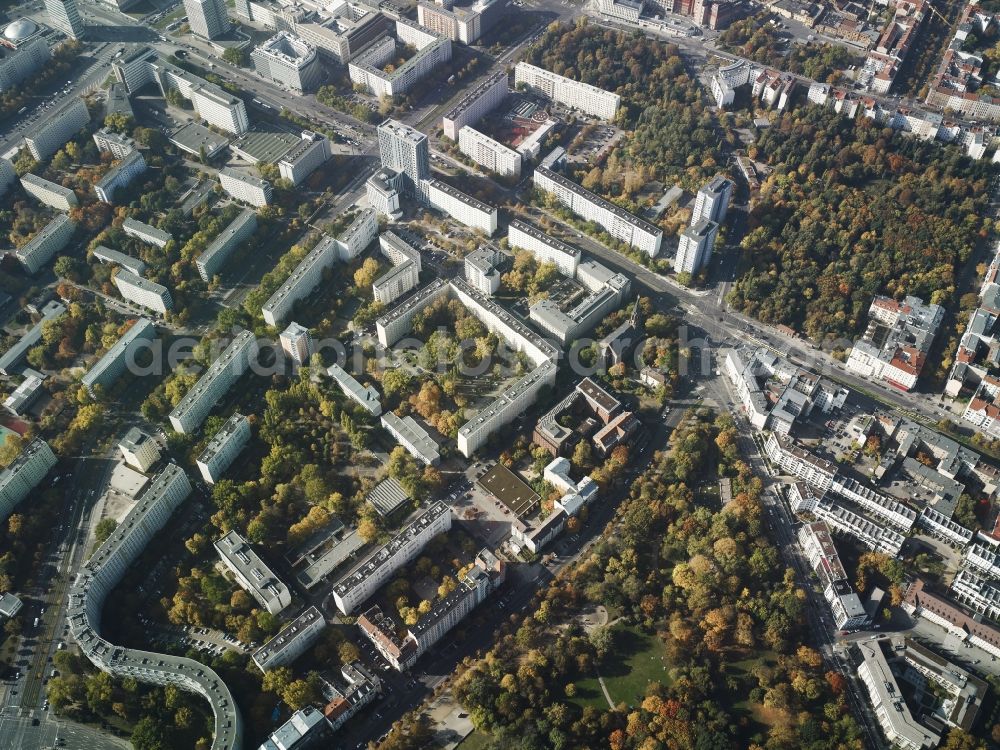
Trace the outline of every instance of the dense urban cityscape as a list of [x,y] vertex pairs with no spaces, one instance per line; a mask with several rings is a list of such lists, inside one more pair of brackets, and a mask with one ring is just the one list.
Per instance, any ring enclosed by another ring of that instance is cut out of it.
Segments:
[[0,749],[652,750],[682,748],[978,750],[1000,746],[1000,0],[387,0],[14,0],[0,22],[0,460]]

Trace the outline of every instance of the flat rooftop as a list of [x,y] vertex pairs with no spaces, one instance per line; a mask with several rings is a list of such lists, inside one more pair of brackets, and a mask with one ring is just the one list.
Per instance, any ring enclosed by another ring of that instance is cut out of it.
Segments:
[[539,495],[513,472],[501,464],[497,463],[478,479],[477,484],[488,492],[510,510],[512,514],[519,518],[532,512],[539,502]]

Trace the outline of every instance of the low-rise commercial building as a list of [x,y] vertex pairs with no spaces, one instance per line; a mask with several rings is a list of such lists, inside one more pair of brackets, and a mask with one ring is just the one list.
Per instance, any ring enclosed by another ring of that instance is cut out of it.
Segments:
[[254,597],[267,612],[277,614],[291,604],[291,593],[285,584],[279,579],[250,546],[248,542],[234,529],[226,534],[214,543],[215,548],[224,565],[233,573],[239,585]]
[[215,275],[219,272],[226,261],[239,244],[250,238],[257,229],[257,215],[253,210],[244,209],[211,243],[196,259],[196,265],[202,279],[206,282],[210,282]]
[[113,280],[123,298],[138,305],[159,313],[164,314],[173,308],[172,296],[166,287],[143,278],[121,267],[113,276]]
[[251,432],[249,423],[246,417],[238,413],[234,413],[212,438],[198,458],[196,463],[206,483],[211,484],[218,482],[222,475],[232,464],[249,441]]
[[401,529],[399,533],[375,552],[334,586],[333,595],[336,606],[345,615],[351,614],[358,606],[369,598],[401,567],[416,557],[431,539],[451,528],[452,516],[450,507],[439,501],[434,503],[418,517]]
[[258,352],[257,339],[251,331],[243,330],[235,336],[227,347],[170,413],[169,418],[174,431],[186,434],[193,432],[200,426],[218,401],[236,382],[249,367],[252,359]]
[[58,210],[67,211],[79,204],[78,200],[73,190],[49,181],[30,173],[22,176],[20,181],[24,190],[42,203]]
[[3,402],[4,408],[15,417],[23,416],[44,392],[42,387],[43,376],[26,371],[24,379]]
[[60,214],[53,219],[26,244],[15,250],[14,255],[28,274],[35,274],[51,261],[54,255],[62,250],[67,246],[75,231],[75,225],[66,214]]
[[95,397],[97,388],[107,391],[126,370],[129,363],[134,362],[137,351],[144,347],[156,337],[156,328],[147,318],[140,318],[132,326],[84,375],[81,382],[91,395]]

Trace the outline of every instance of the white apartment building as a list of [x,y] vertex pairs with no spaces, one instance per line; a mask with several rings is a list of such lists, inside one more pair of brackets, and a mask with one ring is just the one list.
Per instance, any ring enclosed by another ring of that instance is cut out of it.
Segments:
[[720,225],[724,223],[735,186],[732,181],[718,174],[698,191],[691,220],[692,227],[702,220],[714,222]]
[[[452,56],[452,43],[450,39],[427,31],[405,18],[398,18],[396,22],[396,39],[385,37],[354,58],[348,65],[349,74],[351,81],[364,87],[375,97],[403,95],[418,81],[440,66],[450,61]],[[389,74],[381,68],[397,55],[397,41],[405,45],[413,45],[417,52]]]
[[22,176],[20,181],[24,190],[42,203],[58,210],[67,211],[79,204],[74,191],[35,175],[29,173]]
[[630,287],[628,278],[621,274],[616,274],[610,283],[599,289],[591,292],[583,298],[568,307],[561,305],[549,299],[543,299],[531,305],[529,309],[529,319],[557,340],[563,347],[596,327],[610,312],[618,308]]
[[406,526],[386,544],[377,550],[357,567],[333,586],[334,603],[343,614],[349,615],[388,581],[398,569],[416,557],[432,538],[451,529],[452,516],[450,507],[437,500],[427,510]]
[[497,175],[515,177],[519,176],[521,172],[521,155],[512,149],[476,130],[470,126],[464,126],[459,132],[459,147],[461,152],[469,157],[476,163]]
[[83,653],[98,668],[117,676],[160,685],[172,685],[199,695],[209,702],[214,716],[212,750],[229,750],[240,747],[242,742],[242,722],[236,703],[224,682],[211,668],[192,659],[116,646],[100,635],[101,613],[105,599],[149,541],[163,526],[177,507],[190,494],[191,486],[183,470],[171,463],[149,484],[132,509],[111,535],[94,553],[80,571],[70,589],[67,617],[73,637]]
[[235,199],[259,208],[268,205],[272,198],[272,188],[269,182],[246,173],[227,167],[218,173],[219,181],[225,192]]
[[[90,122],[90,116],[84,101],[78,97],[71,97],[68,102],[43,118],[42,122],[33,130],[31,135],[25,137],[25,143],[35,160],[43,161],[55,154],[61,147]],[[59,0],[50,0],[55,3]]]
[[915,511],[891,497],[877,492],[853,479],[839,476],[834,480],[831,488],[832,492],[848,500],[882,521],[896,528],[905,533],[909,533],[917,522],[918,515]]
[[458,451],[468,458],[487,442],[491,435],[523,414],[536,401],[539,391],[545,386],[554,386],[556,377],[557,366],[549,361],[544,361],[502,393],[495,400],[459,429],[457,443]]
[[378,234],[378,224],[377,213],[372,209],[368,208],[360,211],[350,224],[337,238],[336,242],[338,259],[345,263],[354,259],[374,241]]
[[251,433],[249,423],[246,417],[238,413],[234,413],[223,425],[208,443],[196,462],[202,476],[207,484],[215,484],[232,464],[249,441]]
[[581,251],[545,233],[533,226],[518,219],[514,219],[509,223],[507,239],[511,247],[527,250],[533,254],[540,263],[554,263],[562,274],[570,278],[575,278],[581,257]]
[[138,305],[159,313],[164,314],[174,306],[169,290],[165,287],[141,277],[121,267],[113,276],[113,280],[123,298]]
[[331,158],[332,154],[330,140],[321,134],[303,130],[299,143],[292,147],[278,162],[280,176],[297,186]]
[[916,524],[932,535],[957,547],[964,547],[969,543],[974,535],[973,531],[952,520],[951,518],[929,506],[922,509]]
[[969,609],[978,614],[995,621],[1000,619],[1000,585],[997,581],[986,578],[966,569],[960,569],[951,583],[950,590],[951,596],[957,601]]
[[72,39],[80,39],[86,36],[86,28],[78,8],[76,0],[44,0],[44,5],[49,23],[52,27]]
[[389,305],[419,284],[419,272],[417,266],[412,261],[406,261],[393,267],[373,282],[372,287],[374,299],[384,305]]
[[381,254],[389,260],[394,266],[409,262],[416,266],[418,271],[422,270],[422,262],[420,250],[411,243],[392,230],[387,230],[379,235],[379,243]]
[[146,264],[140,260],[127,255],[121,252],[103,246],[99,246],[93,250],[92,257],[101,263],[119,266],[128,270],[134,274],[141,276],[145,272]]
[[515,86],[525,85],[530,88],[539,91],[553,101],[601,119],[612,121],[620,105],[620,95],[593,86],[564,77],[522,61],[515,66]]
[[127,187],[129,183],[146,170],[146,161],[139,151],[131,151],[116,165],[111,168],[93,187],[99,201],[113,205],[116,191],[121,188]]
[[337,261],[337,243],[334,238],[323,236],[283,283],[262,307],[263,318],[268,325],[278,326],[291,311],[295,303],[308,296],[321,280],[323,271]]
[[211,40],[216,39],[226,34],[231,28],[225,3],[221,0],[184,0],[184,7],[192,33],[205,39]]
[[18,182],[18,177],[10,160],[0,157],[0,195],[6,194],[10,187],[14,184]]
[[876,523],[839,505],[833,504],[827,497],[816,504],[813,513],[837,532],[852,537],[855,541],[873,551],[892,557],[898,556],[906,539],[902,534],[881,524]]
[[962,419],[993,439],[1000,437],[1000,379],[988,374],[984,374],[973,396],[968,403],[962,415]]
[[47,42],[40,36],[27,42],[20,44],[16,50],[6,52],[0,59],[0,91],[6,91],[20,84],[40,70],[51,60],[51,52]]
[[118,445],[125,463],[144,473],[160,459],[160,452],[159,447],[155,440],[137,427],[132,427]]
[[263,561],[240,534],[233,530],[224,535],[213,544],[222,562],[233,574],[238,584],[254,597],[267,612],[277,614],[291,604],[291,594],[288,588]]
[[976,542],[970,545],[965,551],[962,562],[962,566],[988,578],[995,579],[1000,579],[1000,551],[991,545],[980,542]]
[[244,209],[211,243],[199,256],[196,260],[196,265],[200,276],[207,284],[219,272],[232,252],[243,242],[253,235],[257,228],[257,215],[252,209]]
[[564,204],[586,221],[594,221],[615,238],[641,250],[654,258],[659,252],[662,239],[662,230],[587,190],[548,168],[539,166],[535,169],[533,179],[535,185],[541,189],[554,194]]
[[258,353],[258,344],[256,338],[251,331],[242,330],[233,340],[171,412],[169,418],[174,431],[186,434],[193,432],[200,426],[218,401],[236,382],[249,367],[252,359]]
[[676,273],[696,274],[708,263],[711,257],[718,232],[719,226],[716,222],[702,219],[694,225],[685,228],[681,235],[673,266]]
[[337,384],[343,393],[366,410],[371,416],[379,416],[381,412],[380,395],[374,387],[364,386],[355,378],[338,364],[334,363],[327,369],[327,373]]
[[492,236],[497,230],[499,212],[497,206],[485,203],[437,179],[425,179],[420,182],[420,192],[425,202],[434,208],[447,214],[460,223],[483,232],[488,236]]
[[506,98],[509,91],[508,76],[506,71],[500,71],[490,76],[466,94],[442,119],[443,135],[453,141],[457,141],[462,128],[474,125],[485,115],[498,107]]
[[317,51],[313,46],[286,30],[282,30],[255,49],[250,55],[257,73],[262,77],[301,93],[311,91],[318,87],[322,80],[323,74]]
[[847,574],[840,559],[827,523],[823,521],[804,524],[799,529],[798,540],[801,547],[819,581],[831,610],[835,626],[839,630],[859,630],[870,621],[858,594],[854,592],[848,580]]
[[127,156],[131,152],[137,150],[134,139],[111,130],[105,127],[94,133],[93,139],[99,151],[103,153],[109,153],[116,159],[121,159]]
[[411,415],[400,419],[393,411],[381,415],[380,421],[383,428],[416,459],[422,463],[429,466],[439,464],[440,458],[437,444]]
[[940,743],[941,737],[917,721],[906,704],[895,677],[885,657],[879,640],[857,641],[854,646],[861,658],[857,668],[857,675],[865,686],[875,716],[887,740],[895,746],[907,750],[930,750]]
[[271,639],[253,653],[253,661],[263,673],[292,663],[315,644],[327,624],[323,615],[317,607],[311,605],[284,627]]
[[189,89],[190,93],[189,97],[197,114],[208,124],[237,135],[241,135],[249,130],[249,121],[243,101],[218,87],[206,82],[197,84]]
[[279,336],[279,342],[283,351],[292,361],[296,365],[300,366],[308,363],[313,352],[313,348],[311,336],[307,328],[293,321],[288,326]]
[[769,459],[784,471],[798,477],[814,488],[824,492],[831,489],[834,479],[837,474],[837,468],[835,464],[817,457],[795,443],[788,437],[772,432],[765,443],[765,450]]
[[47,443],[38,437],[24,446],[16,459],[0,473],[0,521],[6,520],[17,506],[45,477],[58,460]]
[[56,319],[66,311],[66,307],[60,302],[55,299],[46,304],[41,312],[41,320],[30,328],[0,357],[0,373],[9,377],[14,374],[13,370],[27,354],[28,350],[35,346],[41,338],[43,325],[48,321]]
[[381,165],[400,174],[403,192],[415,194],[422,180],[430,176],[428,136],[397,120],[387,119],[378,126],[378,140]]
[[99,387],[105,390],[110,389],[126,370],[129,363],[133,362],[137,351],[143,348],[156,337],[156,328],[147,318],[140,318],[132,326],[84,375],[81,382],[92,396],[96,395],[95,388]]
[[172,236],[168,233],[132,218],[126,218],[122,224],[122,229],[126,235],[134,237],[142,241],[163,249],[172,238]]
[[398,186],[401,181],[401,173],[382,167],[366,181],[366,198],[371,206],[379,215],[383,215],[391,219],[397,219],[402,217],[400,194]]
[[475,289],[483,294],[491,296],[500,288],[501,280],[500,263],[503,257],[499,249],[488,243],[482,245],[464,257],[464,278]]
[[14,255],[28,274],[35,274],[51,261],[54,255],[65,248],[74,234],[75,224],[64,214],[60,214],[53,219],[27,243],[15,251]]

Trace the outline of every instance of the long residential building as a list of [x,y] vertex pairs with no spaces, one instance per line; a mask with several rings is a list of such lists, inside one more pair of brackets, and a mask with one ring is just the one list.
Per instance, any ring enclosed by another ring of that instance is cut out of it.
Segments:
[[[436,68],[450,61],[452,56],[452,43],[450,39],[428,31],[405,18],[398,18],[396,22],[396,38],[385,36],[353,59],[348,66],[351,81],[363,87],[376,97],[404,95],[415,83],[429,74]],[[412,45],[417,51],[402,64],[387,73],[383,67],[397,57],[397,41],[405,45]]]
[[119,251],[101,245],[93,250],[92,257],[99,262],[119,266],[140,277],[146,271],[146,264],[140,260],[127,255]]
[[417,422],[411,415],[400,419],[394,412],[388,412],[381,416],[380,422],[384,429],[392,435],[400,445],[404,447],[415,459],[428,466],[435,465],[440,462],[439,446]]
[[198,458],[196,464],[202,476],[207,484],[215,484],[232,464],[249,441],[251,432],[249,423],[246,417],[238,413],[234,413],[211,439]]
[[191,484],[184,472],[174,464],[169,464],[147,487],[128,514],[103,544],[99,546],[77,575],[70,589],[67,619],[74,639],[85,656],[98,668],[115,676],[160,685],[172,685],[201,696],[209,702],[214,718],[212,750],[239,750],[242,745],[243,724],[238,708],[228,688],[219,675],[206,665],[188,658],[116,646],[101,636],[101,616],[105,600],[137,557],[191,492]]
[[193,432],[200,426],[218,401],[237,381],[249,367],[252,359],[258,352],[258,343],[252,331],[242,330],[233,340],[171,412],[169,418],[174,431],[186,434]]
[[273,195],[272,187],[269,182],[242,171],[227,167],[219,171],[218,176],[220,184],[225,192],[235,199],[259,208],[266,206],[270,203]]
[[451,529],[452,518],[451,507],[437,500],[415,519],[404,527],[388,542],[377,550],[357,567],[333,586],[334,603],[343,614],[348,615],[369,598],[401,567],[416,557],[432,538]]
[[327,373],[337,384],[343,393],[361,406],[372,416],[379,416],[381,412],[380,396],[377,390],[370,386],[364,386],[338,364],[334,363],[327,369]]
[[37,438],[23,446],[21,452],[11,464],[0,473],[0,521],[5,521],[13,511],[44,478],[56,463],[57,459],[48,444],[43,440]]
[[507,97],[509,88],[507,72],[502,70],[491,75],[468,92],[442,119],[443,135],[453,141],[458,141],[460,131],[466,126],[473,126],[484,116],[499,106]]
[[253,653],[253,661],[263,673],[292,663],[315,643],[327,624],[322,612],[315,606],[310,606],[284,627],[271,639]]
[[546,167],[539,166],[535,169],[533,178],[535,186],[553,194],[565,205],[586,221],[592,221],[604,228],[612,237],[641,250],[654,258],[659,252],[662,240],[662,230],[647,222],[629,213],[620,207],[585,189],[570,180]]
[[243,100],[193,74],[166,61],[154,49],[144,47],[117,60],[111,65],[116,78],[124,84],[129,94],[133,94],[147,84],[155,82],[164,96],[170,90],[176,90],[185,98],[190,100],[196,113],[208,124],[240,136],[249,129],[249,121]]
[[765,450],[769,459],[784,471],[800,478],[810,485],[822,491],[830,490],[838,470],[835,464],[818,457],[803,448],[786,436],[771,432],[765,443]]
[[872,521],[839,505],[832,503],[827,497],[817,502],[812,512],[836,531],[850,537],[863,546],[875,552],[881,553],[893,558],[898,556],[906,539],[902,534],[881,524]]
[[196,259],[196,264],[200,276],[205,282],[209,282],[220,270],[237,246],[253,235],[257,227],[257,215],[252,209],[244,209],[211,243]]
[[291,594],[288,588],[261,559],[246,540],[236,531],[232,530],[213,543],[224,565],[233,573],[239,585],[254,597],[267,612],[277,614],[291,604]]
[[27,332],[0,357],[0,374],[8,376],[12,375],[16,367],[26,355],[29,349],[35,346],[41,338],[43,325],[48,321],[56,319],[66,311],[66,307],[60,302],[55,299],[46,304],[41,313],[41,320],[30,328]]
[[869,619],[858,594],[853,591],[836,549],[828,526],[824,520],[801,525],[798,536],[799,542],[819,581],[833,616],[835,627],[839,630],[857,630],[866,625]]
[[140,318],[129,329],[91,368],[83,377],[81,381],[91,395],[95,395],[95,388],[109,389],[125,371],[130,360],[134,361],[135,353],[156,336],[155,326],[147,318]]
[[318,242],[262,307],[262,313],[266,324],[274,326],[280,325],[296,303],[310,294],[321,281],[323,272],[338,260],[346,262],[360,254],[377,236],[378,224],[376,211],[366,208],[358,214],[347,228],[336,238],[323,236]]
[[43,68],[51,59],[51,53],[48,43],[40,35],[28,41],[19,44],[16,50],[10,51],[4,50],[5,54],[0,57],[0,92],[9,90],[27,79]]
[[107,172],[93,187],[99,201],[113,205],[115,193],[120,189],[128,186],[132,181],[146,170],[146,161],[139,151],[131,151]]
[[605,120],[613,120],[620,105],[619,95],[551,72],[522,61],[515,66],[515,86],[523,85],[541,92],[553,101]]
[[75,224],[66,214],[60,214],[53,219],[27,243],[13,252],[15,257],[19,261],[26,272],[33,275],[43,268],[55,255],[66,247],[72,237],[75,230]]
[[167,288],[137,275],[121,267],[113,276],[113,280],[123,298],[138,305],[162,314],[172,309],[173,305],[172,296]]
[[39,161],[44,161],[53,155],[84,127],[88,124],[90,117],[86,104],[80,97],[71,97],[67,103],[46,116],[43,122],[25,138],[25,143],[34,158]]
[[447,214],[460,223],[483,232],[488,236],[492,236],[496,231],[498,226],[499,210],[497,206],[483,202],[440,180],[432,178],[421,180],[419,187],[421,196],[425,203]]
[[492,138],[469,126],[465,126],[459,132],[459,147],[461,152],[472,159],[477,164],[498,175],[508,177],[518,177],[521,172],[521,155],[517,152]]
[[425,28],[446,36],[453,41],[469,45],[474,43],[496,23],[506,6],[506,0],[476,0],[470,7],[458,7],[452,3],[418,2],[418,23]]
[[328,161],[332,155],[330,140],[324,135],[308,131],[303,131],[299,142],[288,151],[278,162],[279,173],[282,178],[297,186],[307,178],[319,167]]
[[570,278],[575,278],[581,257],[581,251],[559,240],[531,225],[518,219],[513,219],[509,222],[507,239],[511,247],[524,249],[530,251],[540,263],[554,263],[562,274]]
[[164,248],[169,241],[172,240],[172,236],[166,232],[150,225],[129,217],[124,220],[122,224],[122,229],[126,235],[134,237],[142,241],[160,248]]
[[29,173],[22,176],[20,181],[24,190],[41,202],[57,210],[68,211],[79,203],[73,190],[64,187],[33,174]]

